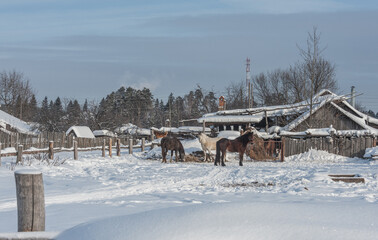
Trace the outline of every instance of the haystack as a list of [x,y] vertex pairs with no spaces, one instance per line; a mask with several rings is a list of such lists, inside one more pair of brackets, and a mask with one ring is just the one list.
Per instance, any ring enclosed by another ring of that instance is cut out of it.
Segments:
[[266,150],[264,144],[264,139],[260,137],[256,134],[254,134],[253,137],[253,144],[249,143],[247,146],[246,151],[246,155],[250,157],[251,159],[259,161],[263,161],[270,160],[274,159],[274,157],[269,155]]

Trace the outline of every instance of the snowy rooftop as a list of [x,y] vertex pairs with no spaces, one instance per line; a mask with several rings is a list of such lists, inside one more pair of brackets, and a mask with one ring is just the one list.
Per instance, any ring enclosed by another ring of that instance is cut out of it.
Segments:
[[89,127],[85,126],[72,126],[66,131],[66,135],[71,134],[69,133],[74,132],[76,136],[76,137],[81,138],[95,138],[94,134],[93,133]]
[[13,128],[17,130],[18,132],[28,134],[36,134],[33,131],[31,126],[25,122],[5,112],[1,110],[0,111],[0,125],[5,131],[6,124],[8,124]]
[[112,132],[108,130],[97,130],[93,131],[94,136],[99,137],[97,136],[102,136],[115,137],[116,135]]

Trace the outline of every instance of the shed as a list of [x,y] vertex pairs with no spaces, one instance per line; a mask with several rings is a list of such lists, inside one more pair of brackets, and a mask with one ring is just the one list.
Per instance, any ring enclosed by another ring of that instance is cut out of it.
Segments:
[[[356,109],[347,102],[345,96],[335,94],[328,90],[322,90],[313,97],[312,111],[310,111],[310,101],[308,100],[294,104],[242,109],[220,111],[213,113],[206,114],[198,119],[199,124],[205,122],[205,126],[213,126],[217,127],[219,131],[228,130],[239,130],[244,129],[249,126],[252,126],[259,130],[265,130],[267,133],[270,126],[278,126],[276,133],[283,132],[300,132],[305,131],[309,128],[317,129],[326,128],[333,128],[337,130],[364,130],[368,131],[372,134],[378,135],[378,119],[370,117]],[[310,115],[311,117],[311,125],[310,122]]]
[[85,126],[71,126],[66,132],[66,134],[67,136],[72,135],[79,138],[95,138],[94,134],[93,133],[89,127]]

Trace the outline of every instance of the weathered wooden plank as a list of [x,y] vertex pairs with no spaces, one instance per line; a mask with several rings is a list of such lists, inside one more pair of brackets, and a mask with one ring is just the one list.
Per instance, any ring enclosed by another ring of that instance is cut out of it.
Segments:
[[49,145],[48,158],[51,159],[55,158],[54,157],[54,150],[53,145],[54,147],[54,143],[55,142],[51,141],[50,140]]
[[78,145],[77,141],[74,141],[74,160],[78,160]]
[[19,145],[18,148],[17,153],[17,157],[16,164],[22,163],[23,158],[22,157],[23,149],[23,145]]
[[346,177],[344,178],[330,178],[334,181],[338,182],[342,181],[340,182],[351,183],[365,183],[365,182],[364,178],[360,178],[352,177],[350,178]]

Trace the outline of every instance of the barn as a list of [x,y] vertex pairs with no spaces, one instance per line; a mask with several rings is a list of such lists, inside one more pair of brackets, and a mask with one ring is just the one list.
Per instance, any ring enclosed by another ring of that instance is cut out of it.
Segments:
[[289,105],[283,105],[243,109],[227,110],[206,114],[201,117],[197,121],[205,126],[212,126],[218,129],[218,131],[229,130],[243,130],[247,127],[252,126],[258,130],[272,133],[289,132],[302,132],[311,129],[318,129],[331,128],[342,131],[347,131],[354,130],[358,131],[363,130],[378,135],[378,119],[369,116],[359,111],[348,103],[345,96],[339,96],[328,90],[323,90],[314,96],[312,106],[309,100]]

